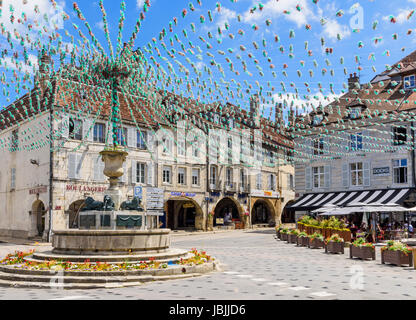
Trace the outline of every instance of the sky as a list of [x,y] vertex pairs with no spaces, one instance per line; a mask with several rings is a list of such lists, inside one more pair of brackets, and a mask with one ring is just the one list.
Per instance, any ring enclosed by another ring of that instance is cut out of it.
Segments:
[[[416,0],[402,0],[399,7],[397,1],[377,0],[354,1],[296,0],[265,0],[261,2],[249,0],[198,1],[166,0],[150,0],[150,8],[146,5],[144,0],[127,0],[122,42],[128,41],[141,14],[145,16],[133,48],[143,48],[148,61],[163,68],[167,76],[184,81],[176,89],[183,95],[198,99],[203,102],[228,101],[248,110],[250,95],[260,91],[264,99],[262,106],[263,116],[274,119],[273,106],[277,103],[283,103],[286,109],[292,107],[302,113],[311,110],[321,104],[325,105],[343,93],[349,74],[356,72],[360,74],[361,83],[365,83],[414,50],[416,42],[415,16],[412,10],[416,9]],[[4,0],[0,21],[3,31],[1,68],[2,88],[0,99],[0,108],[7,106],[31,86],[22,87],[24,75],[33,78],[37,65],[37,50],[26,50],[28,64],[24,64],[24,52],[19,40],[23,37],[42,44],[48,43],[48,37],[58,33],[62,38],[60,47],[70,52],[74,46],[69,36],[80,39],[77,27],[90,39],[84,21],[88,22],[97,40],[109,55],[109,51],[99,1],[78,1],[77,5],[86,21],[81,20],[73,9],[73,2],[65,0]],[[121,0],[103,0],[113,49],[117,47]],[[159,80],[155,86],[173,91],[174,86]],[[13,55],[16,51],[20,68],[13,62]],[[160,41],[160,33],[164,28],[166,35]],[[15,23],[20,17],[25,23]],[[10,17],[12,12],[14,17],[13,24]],[[58,40],[54,40],[53,45],[57,46]],[[202,90],[199,86],[206,83]]]

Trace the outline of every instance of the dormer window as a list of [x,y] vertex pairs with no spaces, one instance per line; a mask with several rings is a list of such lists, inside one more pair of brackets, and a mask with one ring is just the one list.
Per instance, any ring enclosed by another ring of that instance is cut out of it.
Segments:
[[361,108],[359,107],[355,107],[350,109],[350,114],[349,114],[351,119],[356,119],[360,117],[361,113]]
[[220,118],[219,114],[214,114],[214,123],[219,124],[220,120]]
[[234,121],[231,117],[229,120],[228,118],[228,123],[229,129],[233,129],[234,127]]
[[323,120],[323,115],[315,115],[313,119],[313,125],[317,125],[321,124],[321,123]]
[[415,87],[415,75],[410,75],[412,76],[408,76],[404,77],[404,89],[410,89]]

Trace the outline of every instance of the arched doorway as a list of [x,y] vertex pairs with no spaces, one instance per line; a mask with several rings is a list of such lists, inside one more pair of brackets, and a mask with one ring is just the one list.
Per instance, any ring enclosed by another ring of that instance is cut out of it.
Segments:
[[257,200],[253,205],[252,209],[251,214],[252,225],[259,224],[271,224],[273,221],[273,212],[274,210],[272,205],[265,200]]
[[82,208],[84,206],[85,200],[78,200],[70,204],[68,211],[68,218],[69,216],[68,227],[70,229],[75,229],[79,228],[79,221],[78,216],[79,218],[79,212]]
[[222,199],[216,204],[213,225],[215,226],[220,225],[224,225],[224,224],[220,222],[224,222],[225,218],[225,216],[229,213],[231,213],[231,217],[232,221],[237,222],[235,221],[240,221],[240,217],[242,210],[240,206],[237,201],[229,197],[227,197]]
[[202,218],[203,213],[201,208],[198,203],[194,200],[189,198],[183,197],[177,197],[169,199],[165,204],[166,220],[166,225],[168,229],[175,230],[183,230],[196,229],[197,220]]
[[281,222],[284,223],[294,223],[296,222],[295,211],[294,209],[289,209],[290,206],[296,202],[297,201],[291,200],[285,206],[283,210],[282,215]]
[[45,218],[46,212],[45,207],[43,202],[39,200],[36,200],[32,205],[32,214],[34,219],[35,225],[35,230],[34,235],[42,237],[45,229]]

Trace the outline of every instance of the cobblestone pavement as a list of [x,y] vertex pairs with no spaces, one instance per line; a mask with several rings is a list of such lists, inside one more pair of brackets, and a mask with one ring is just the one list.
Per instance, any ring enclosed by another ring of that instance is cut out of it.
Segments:
[[[343,255],[335,255],[325,254],[323,249],[312,250],[277,240],[273,229],[253,231],[236,231],[214,234],[198,234],[187,236],[174,236],[172,243],[172,247],[203,250],[217,258],[223,264],[223,272],[217,272],[195,278],[150,283],[135,287],[87,290],[25,289],[0,287],[0,299],[61,299],[65,300],[92,299],[164,299],[208,299],[250,300],[303,299],[388,299],[403,300],[416,298],[416,271],[412,268],[381,265],[379,248],[377,248],[377,261],[350,260],[348,248]],[[9,244],[0,244],[0,253],[3,257],[6,252],[13,252],[15,248]],[[46,246],[39,246],[37,250],[48,250]],[[27,246],[23,249],[31,248]]]

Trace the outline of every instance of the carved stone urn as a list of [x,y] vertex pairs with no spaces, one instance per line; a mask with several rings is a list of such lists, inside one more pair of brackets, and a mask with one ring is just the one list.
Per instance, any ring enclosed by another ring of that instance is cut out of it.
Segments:
[[109,178],[110,186],[108,190],[106,191],[106,195],[109,195],[112,199],[115,205],[115,210],[119,210],[121,202],[121,192],[118,187],[119,178],[124,175],[123,163],[124,163],[128,154],[126,151],[115,149],[108,149],[100,152],[101,157],[102,155],[102,160],[105,164],[103,174]]

